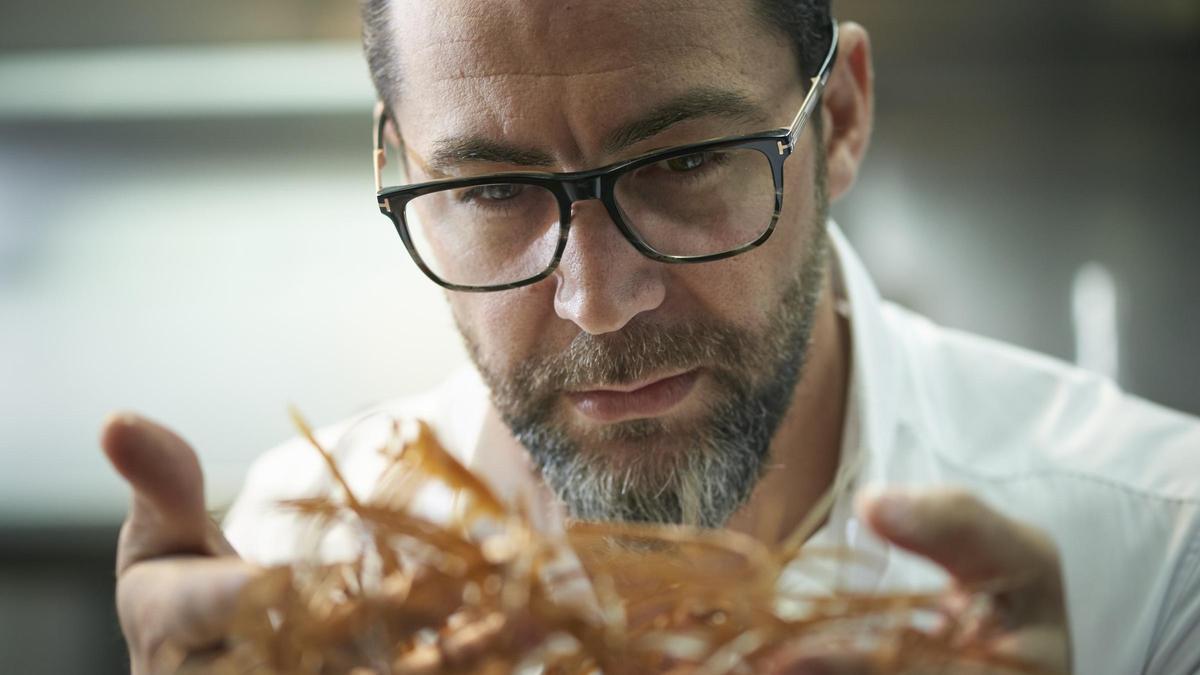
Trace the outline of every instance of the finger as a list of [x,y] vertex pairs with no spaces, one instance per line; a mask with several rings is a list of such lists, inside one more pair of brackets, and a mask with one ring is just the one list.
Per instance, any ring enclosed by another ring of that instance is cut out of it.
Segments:
[[162,673],[172,675],[249,675],[250,671],[231,660],[230,651],[223,644],[209,649],[195,650],[189,652],[173,647],[162,649],[149,670],[152,674]]
[[967,587],[1016,579],[1057,577],[1058,560],[1053,543],[1038,531],[1006,518],[970,494],[960,490],[940,488],[920,490],[893,489],[861,495],[858,506],[861,516],[879,535],[901,547],[930,559],[944,568],[958,581]]
[[467,667],[487,653],[503,646],[495,644],[508,626],[504,615],[498,611],[458,628],[441,640],[440,649],[449,668],[460,667]]
[[772,664],[768,670],[773,675],[874,675],[878,672],[870,658],[865,656],[852,654],[815,654],[806,649],[807,653],[800,651],[789,654],[785,653]]
[[182,659],[193,652],[211,650],[223,644],[237,611],[239,596],[246,583],[261,571],[254,566],[235,558],[201,558],[191,557],[147,560],[133,566],[119,579],[117,590],[118,613],[128,641],[132,660],[137,664],[154,664],[150,672],[155,672],[166,663],[173,662],[176,667]]
[[108,459],[134,490],[131,510],[121,533],[118,555],[118,574],[136,562],[158,556],[183,553],[212,555],[227,554],[233,551],[205,511],[203,477],[196,454],[182,439],[168,429],[134,414],[113,414],[106,420],[101,435],[101,445]]

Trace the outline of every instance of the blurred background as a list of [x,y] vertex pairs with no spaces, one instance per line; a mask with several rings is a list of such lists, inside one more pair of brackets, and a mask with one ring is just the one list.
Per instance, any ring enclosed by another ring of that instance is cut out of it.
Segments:
[[[57,0],[3,0],[0,4],[0,673],[120,673],[128,669],[112,606],[112,555],[128,494],[102,459],[94,438],[105,412],[127,406],[169,422],[200,449],[213,507],[228,505],[254,455],[290,436],[284,406],[294,402],[315,421],[328,424],[374,401],[428,388],[463,358],[440,293],[421,276],[374,205],[369,156],[370,85],[359,54],[356,4],[348,0],[209,0],[203,3]],[[1163,404],[1200,414],[1200,311],[1200,226],[1200,4],[1192,0],[1090,0],[892,3],[836,0],[838,16],[863,22],[874,35],[878,80],[878,130],[860,186],[835,212],[886,295],[945,323],[1033,348],[1112,374],[1128,389]]]

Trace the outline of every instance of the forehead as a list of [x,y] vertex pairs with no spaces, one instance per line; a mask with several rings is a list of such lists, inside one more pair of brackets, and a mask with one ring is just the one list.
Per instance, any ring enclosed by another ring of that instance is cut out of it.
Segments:
[[695,87],[725,88],[742,92],[759,101],[768,100],[773,89],[795,81],[794,60],[784,37],[766,28],[751,12],[751,0],[612,0],[572,2],[568,0],[411,0],[391,4],[390,18],[401,83],[399,101],[393,101],[405,138],[411,142],[453,134],[474,133],[520,141],[529,130],[553,144],[556,135],[570,136],[582,149],[624,118]]

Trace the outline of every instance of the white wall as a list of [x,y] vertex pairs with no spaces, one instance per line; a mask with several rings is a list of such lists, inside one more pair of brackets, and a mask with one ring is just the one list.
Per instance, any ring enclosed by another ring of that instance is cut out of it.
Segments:
[[197,447],[208,475],[210,505],[228,504],[254,455],[291,435],[285,407],[293,402],[317,423],[334,421],[373,401],[422,390],[435,383],[464,358],[440,291],[413,266],[391,224],[375,209],[370,171],[368,97],[357,115],[272,118],[180,119],[0,125],[0,219],[0,522],[114,522],[126,508],[125,488],[105,463],[95,440],[105,412],[118,408],[136,409],[171,424]]

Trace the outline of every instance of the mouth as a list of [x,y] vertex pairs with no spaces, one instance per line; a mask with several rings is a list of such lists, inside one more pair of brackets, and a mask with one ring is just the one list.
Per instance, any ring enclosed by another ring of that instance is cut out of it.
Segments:
[[611,423],[656,417],[666,414],[681,404],[693,390],[700,374],[698,368],[685,372],[653,377],[630,384],[598,386],[590,389],[567,392],[566,396],[580,413],[596,422]]

